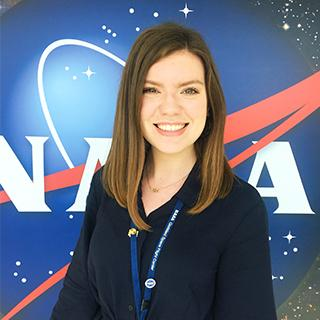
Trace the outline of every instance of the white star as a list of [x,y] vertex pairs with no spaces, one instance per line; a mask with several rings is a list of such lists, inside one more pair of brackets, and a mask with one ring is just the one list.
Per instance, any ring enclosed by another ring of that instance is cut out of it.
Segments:
[[279,278],[273,275],[272,276],[272,280]]
[[286,23],[284,23],[282,27],[286,32],[290,27],[290,25]]
[[187,5],[187,3],[185,3],[185,5],[184,9],[179,10],[179,12],[183,12],[185,16],[186,19],[187,17],[189,12],[193,12],[195,10],[190,10]]
[[97,72],[93,72],[90,68],[90,66],[88,66],[87,70],[84,72],[81,73],[85,74],[88,78],[90,81],[90,77]]
[[291,234],[291,230],[290,229],[288,235],[282,237],[287,239],[289,244],[290,244],[290,241],[295,238],[297,237]]

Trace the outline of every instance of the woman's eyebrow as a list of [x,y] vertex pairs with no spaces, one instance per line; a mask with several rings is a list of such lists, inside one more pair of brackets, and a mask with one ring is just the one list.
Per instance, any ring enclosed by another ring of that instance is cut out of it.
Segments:
[[[179,82],[177,86],[178,88],[186,85],[193,84],[197,84],[204,85],[204,83],[202,81],[198,80],[194,79],[196,80],[191,80],[184,82],[180,83]],[[154,85],[158,85],[156,86],[162,87],[162,84],[152,80],[146,80],[145,83],[148,83]]]

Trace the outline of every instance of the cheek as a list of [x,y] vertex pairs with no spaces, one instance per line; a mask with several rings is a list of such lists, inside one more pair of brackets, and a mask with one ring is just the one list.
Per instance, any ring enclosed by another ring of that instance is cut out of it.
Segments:
[[145,121],[148,117],[148,110],[143,104],[140,111],[140,115],[141,125],[143,126]]
[[153,117],[153,112],[151,107],[150,106],[150,105],[143,104],[141,107],[140,116],[140,125],[142,132],[143,136],[146,137],[150,131],[151,129],[150,125],[152,121]]
[[142,104],[141,105],[141,120],[147,120],[152,116],[154,112],[154,108],[153,104],[149,101],[143,100]]
[[188,113],[191,118],[200,121],[204,121],[206,120],[207,112],[207,101],[206,99],[202,99],[202,100],[190,105],[188,108]]

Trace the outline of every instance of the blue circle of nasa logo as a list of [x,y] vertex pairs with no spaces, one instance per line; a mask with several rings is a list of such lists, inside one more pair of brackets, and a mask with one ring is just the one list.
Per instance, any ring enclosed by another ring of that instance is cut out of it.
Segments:
[[150,278],[145,281],[145,285],[146,287],[151,289],[152,288],[156,285],[156,281],[154,279]]

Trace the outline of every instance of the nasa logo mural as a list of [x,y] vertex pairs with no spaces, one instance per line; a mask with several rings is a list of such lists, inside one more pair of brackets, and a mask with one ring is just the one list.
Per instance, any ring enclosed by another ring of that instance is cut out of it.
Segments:
[[319,5],[314,1],[297,2],[251,1],[240,3],[233,1],[162,2],[102,1],[30,1],[20,2],[1,16],[2,37],[1,41],[2,55],[0,163],[1,247],[1,315],[6,319],[18,317],[22,319],[48,318],[57,297],[77,240],[82,222],[86,198],[93,173],[105,161],[111,144],[114,113],[121,73],[131,46],[140,32],[152,25],[170,20],[196,29],[203,35],[212,52],[219,70],[227,102],[228,114],[225,137],[226,152],[236,173],[256,187],[264,199],[268,210],[274,289],[279,319],[314,319],[320,315],[314,307],[319,298],[319,245],[320,238],[318,165],[319,161],[319,125],[320,87],[318,30],[320,30]]

